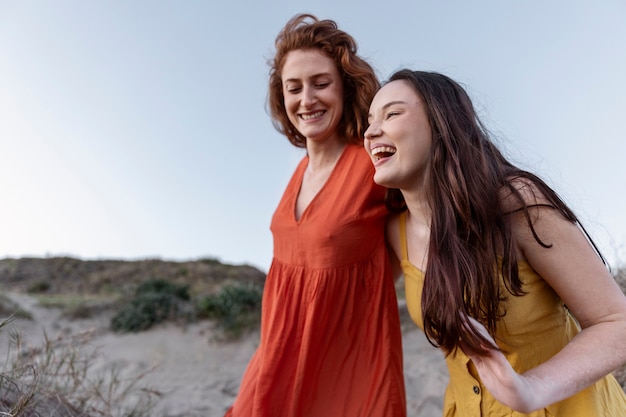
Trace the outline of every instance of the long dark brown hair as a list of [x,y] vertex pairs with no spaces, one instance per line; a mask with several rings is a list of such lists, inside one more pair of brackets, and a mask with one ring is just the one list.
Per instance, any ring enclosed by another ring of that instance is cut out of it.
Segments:
[[[536,241],[544,247],[551,247],[551,243],[542,241],[534,230],[529,210],[534,205],[527,205],[520,191],[519,183],[529,184],[526,189],[540,193],[547,206],[557,210],[569,221],[580,224],[577,218],[557,194],[539,177],[515,166],[506,159],[491,140],[487,130],[477,116],[470,98],[462,86],[445,75],[433,72],[413,71],[405,69],[393,74],[388,81],[405,80],[423,100],[432,132],[432,146],[429,171],[428,200],[432,215],[428,259],[421,303],[425,333],[431,343],[442,348],[448,354],[455,351],[461,341],[478,353],[492,345],[471,326],[467,326],[467,316],[477,319],[494,335],[497,321],[505,314],[502,302],[509,296],[523,296],[524,290],[517,268],[518,258],[511,230],[511,212],[505,212],[501,200],[503,192],[508,193],[518,202],[514,211],[523,213]],[[387,196],[388,207],[395,213],[407,209],[400,190],[390,189]],[[500,274],[506,287],[501,289]]]
[[369,105],[379,87],[379,82],[371,65],[357,54],[357,44],[353,37],[341,30],[333,20],[320,20],[310,14],[298,14],[288,21],[275,40],[276,52],[270,64],[268,106],[275,128],[286,136],[294,146],[306,147],[306,139],[290,122],[285,108],[282,81],[282,70],[287,54],[294,50],[319,49],[334,61],[342,78],[344,93],[344,112],[338,128],[341,137],[354,144],[362,144],[364,132],[368,125],[367,116]]

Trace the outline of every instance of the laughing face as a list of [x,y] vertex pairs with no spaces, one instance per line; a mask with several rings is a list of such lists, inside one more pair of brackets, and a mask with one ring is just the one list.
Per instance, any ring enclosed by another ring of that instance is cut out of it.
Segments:
[[407,81],[397,80],[389,83],[382,87],[371,102],[369,117],[369,126],[365,134],[364,147],[370,155],[376,170],[374,178],[375,182],[386,187],[407,190],[418,188],[424,185],[426,168],[430,157],[432,144],[432,134],[429,121],[423,101]]
[[299,132],[309,140],[322,142],[330,138],[335,138],[337,129],[343,114],[343,83],[335,62],[318,49],[308,49],[306,50],[293,50],[287,54],[282,70],[284,103],[289,120]]

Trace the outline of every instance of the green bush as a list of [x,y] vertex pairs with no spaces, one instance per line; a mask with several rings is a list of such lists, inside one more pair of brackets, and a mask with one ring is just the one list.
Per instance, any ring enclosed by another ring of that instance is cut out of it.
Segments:
[[187,286],[180,286],[161,279],[157,279],[144,282],[136,290],[135,297],[114,316],[111,321],[111,327],[114,332],[137,332],[148,329],[156,324],[172,318],[178,318],[185,315],[185,310],[184,302],[189,301],[190,298]]
[[51,287],[49,281],[39,280],[34,282],[27,288],[27,293],[44,293],[50,290]]
[[262,297],[262,291],[259,287],[249,284],[243,284],[239,283],[225,286],[218,293],[203,298],[199,300],[196,306],[197,317],[217,319],[217,325],[230,335],[235,336],[240,335],[243,330],[251,328],[258,324],[260,318],[260,314]]
[[190,298],[188,285],[177,285],[163,279],[152,279],[144,282],[139,285],[136,291],[136,295],[140,296],[144,294],[155,293],[166,294],[182,300],[189,300]]

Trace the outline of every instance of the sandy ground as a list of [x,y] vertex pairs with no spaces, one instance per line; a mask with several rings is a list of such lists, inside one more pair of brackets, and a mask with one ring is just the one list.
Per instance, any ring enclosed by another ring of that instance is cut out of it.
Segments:
[[[136,375],[149,370],[140,384],[162,393],[154,413],[154,417],[221,417],[236,395],[241,377],[258,343],[258,333],[252,333],[235,342],[216,341],[209,322],[198,323],[184,327],[167,324],[142,333],[119,335],[107,330],[108,318],[103,317],[88,320],[70,321],[61,318],[57,310],[43,308],[37,305],[34,299],[25,295],[10,293],[10,297],[33,315],[34,320],[16,320],[9,326],[21,332],[25,343],[38,345],[43,338],[44,330],[50,339],[60,334],[75,334],[82,331],[93,330],[91,345],[101,352],[92,368],[93,372],[115,366],[127,375]],[[415,326],[407,325],[403,338],[408,417],[441,417],[442,396],[448,379],[442,354],[427,342],[421,332]],[[4,356],[8,346],[7,328],[0,331],[0,355]]]

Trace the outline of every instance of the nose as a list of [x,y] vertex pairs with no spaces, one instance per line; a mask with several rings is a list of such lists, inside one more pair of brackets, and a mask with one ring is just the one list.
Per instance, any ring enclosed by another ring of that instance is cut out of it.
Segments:
[[304,87],[303,88],[303,92],[302,101],[305,106],[309,106],[315,103],[316,101],[316,92],[314,88],[310,86],[306,86]]
[[376,122],[372,122],[368,127],[365,132],[363,137],[367,140],[371,140],[376,137],[378,137],[381,133],[380,125]]

